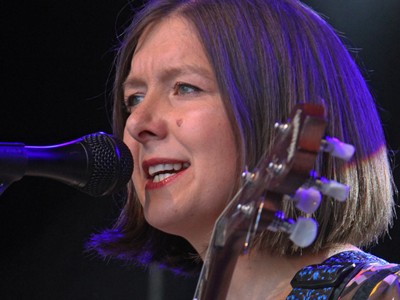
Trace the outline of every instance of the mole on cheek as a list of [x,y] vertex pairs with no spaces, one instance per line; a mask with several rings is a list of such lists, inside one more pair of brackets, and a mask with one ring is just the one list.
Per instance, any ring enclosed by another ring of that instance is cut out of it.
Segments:
[[181,126],[183,122],[183,120],[182,119],[178,119],[176,122],[177,126],[180,127],[181,127]]

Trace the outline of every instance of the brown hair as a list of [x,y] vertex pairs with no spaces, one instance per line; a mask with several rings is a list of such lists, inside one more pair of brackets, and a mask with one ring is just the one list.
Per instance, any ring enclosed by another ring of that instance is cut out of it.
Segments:
[[[140,35],[147,26],[174,13],[182,16],[192,23],[214,69],[226,110],[239,137],[238,146],[243,150],[240,169],[246,165],[251,169],[270,146],[274,137],[273,122],[286,120],[292,107],[299,102],[323,103],[327,109],[329,123],[326,134],[353,144],[357,153],[348,165],[326,156],[317,166],[323,176],[351,186],[350,196],[344,204],[325,197],[320,207],[313,217],[319,222],[319,235],[310,250],[316,251],[341,243],[351,243],[358,246],[365,246],[374,241],[387,230],[393,215],[393,199],[392,180],[382,128],[373,100],[360,71],[338,37],[327,23],[312,10],[297,0],[198,0],[192,1],[161,0],[149,2],[135,17],[130,26],[126,29],[123,42],[117,54],[116,73],[114,92],[114,133],[121,138],[127,116],[124,110],[122,85],[129,71],[131,59]],[[129,197],[114,228],[94,236],[91,242],[93,247],[103,254],[145,263],[155,261],[187,270],[197,266],[189,264],[195,251],[186,241],[179,237],[164,233],[150,226],[144,219],[141,207],[131,186]],[[284,235],[279,233],[265,232],[258,246],[280,254],[300,253]],[[282,209],[288,217],[295,218],[299,215],[291,201],[283,201]]]

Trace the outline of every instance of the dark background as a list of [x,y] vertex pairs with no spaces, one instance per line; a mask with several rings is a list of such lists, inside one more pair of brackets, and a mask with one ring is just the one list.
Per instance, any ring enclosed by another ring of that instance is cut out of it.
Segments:
[[[129,4],[127,0],[69,1],[2,1],[0,5],[1,42],[0,47],[1,73],[0,142],[22,142],[28,145],[50,145],[72,140],[92,132],[103,131],[110,132],[108,105],[114,47],[117,43],[117,37],[126,23],[133,6],[141,3]],[[116,262],[104,261],[84,252],[84,244],[91,233],[111,225],[118,213],[118,204],[110,197],[92,198],[60,183],[46,179],[26,177],[12,185],[0,198],[0,299],[191,299],[195,285],[195,279],[176,278],[164,272],[150,272]],[[380,107],[389,144],[393,150],[400,149],[400,128],[398,86],[400,78],[400,2],[396,0],[317,0],[305,1],[324,14],[335,28],[346,36],[349,44],[361,50],[357,56],[358,61],[364,63],[368,72],[368,81]],[[391,261],[400,262],[400,227],[399,220],[387,238],[370,251]],[[397,167],[394,174],[398,184],[399,171]]]

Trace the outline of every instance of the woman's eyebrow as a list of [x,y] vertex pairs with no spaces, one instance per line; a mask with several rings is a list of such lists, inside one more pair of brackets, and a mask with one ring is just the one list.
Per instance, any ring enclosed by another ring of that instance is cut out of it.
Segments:
[[213,79],[213,76],[210,70],[199,65],[187,64],[186,64],[176,67],[170,66],[172,67],[167,68],[162,72],[161,77],[162,78],[166,77],[169,78],[187,74],[196,74],[211,80]]
[[[198,65],[186,64],[177,67],[173,66],[168,67],[163,70],[159,75],[157,79],[159,81],[164,81],[181,75],[194,74],[200,75],[208,80],[214,80],[213,74],[206,68],[200,66]],[[127,78],[122,85],[124,89],[131,88],[136,88],[142,86],[146,86],[145,80],[144,80],[139,76],[132,74],[132,75],[127,77]]]
[[145,86],[145,81],[137,77],[131,76],[130,75],[122,84],[123,90],[127,89],[131,89],[136,88],[140,86]]

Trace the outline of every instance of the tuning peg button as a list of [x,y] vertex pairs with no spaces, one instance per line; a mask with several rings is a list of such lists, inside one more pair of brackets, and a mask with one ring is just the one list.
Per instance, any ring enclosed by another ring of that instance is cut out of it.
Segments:
[[322,150],[329,153],[333,156],[344,160],[347,161],[352,157],[355,151],[355,149],[353,145],[342,142],[336,138],[330,137],[325,137],[325,140],[322,141],[322,145],[321,146]]
[[313,187],[300,187],[292,198],[295,202],[298,209],[306,213],[313,213],[319,207],[321,200],[322,197],[320,191]]
[[349,190],[350,190],[348,186],[332,180],[329,180],[323,177],[321,177],[315,181],[315,186],[321,193],[325,195],[330,196],[339,201],[342,202],[346,200],[349,194]]
[[289,238],[293,243],[302,248],[310,246],[314,241],[316,239],[317,233],[318,228],[317,223],[314,219],[306,218],[299,217],[294,224],[291,225]]

